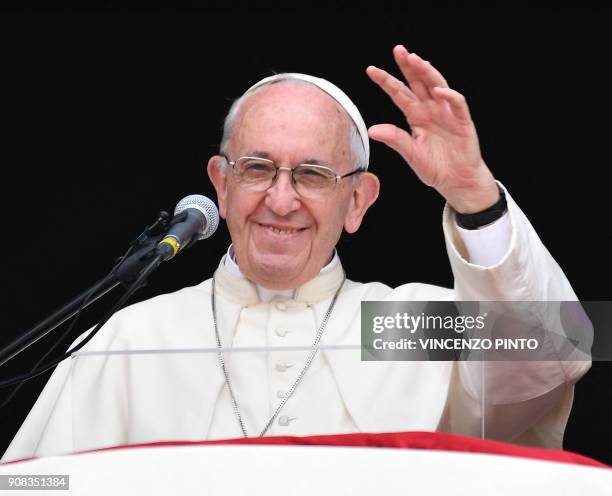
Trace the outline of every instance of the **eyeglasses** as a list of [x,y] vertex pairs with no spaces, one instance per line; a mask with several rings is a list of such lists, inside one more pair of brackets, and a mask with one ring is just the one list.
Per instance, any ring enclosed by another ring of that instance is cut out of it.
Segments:
[[367,170],[363,167],[343,175],[338,175],[331,169],[325,166],[310,164],[299,164],[294,168],[277,166],[272,160],[250,156],[243,156],[234,161],[230,161],[224,156],[228,163],[233,169],[237,182],[243,187],[252,191],[264,191],[270,188],[275,182],[280,170],[287,170],[291,175],[291,182],[296,192],[301,196],[308,199],[322,199],[332,194],[338,182],[342,179]]

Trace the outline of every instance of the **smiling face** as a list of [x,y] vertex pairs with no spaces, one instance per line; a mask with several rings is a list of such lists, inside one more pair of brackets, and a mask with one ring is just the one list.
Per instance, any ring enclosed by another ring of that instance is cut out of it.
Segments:
[[[267,191],[252,192],[238,184],[230,167],[226,175],[221,172],[222,157],[214,156],[209,162],[208,172],[217,192],[221,216],[226,219],[240,271],[252,282],[271,289],[290,289],[298,287],[313,278],[330,260],[343,227],[350,233],[357,230],[368,207],[376,198],[378,191],[378,181],[371,173],[359,173],[356,180],[349,178],[339,181],[334,192],[323,200],[304,199],[294,190],[288,171],[280,171],[276,181]],[[282,82],[261,88],[245,100],[236,119],[228,148],[229,161],[246,155],[270,158],[279,166],[294,167],[301,163],[314,163],[328,166],[340,175],[350,172],[353,168],[352,157],[349,150],[349,117],[335,100],[316,87]]]

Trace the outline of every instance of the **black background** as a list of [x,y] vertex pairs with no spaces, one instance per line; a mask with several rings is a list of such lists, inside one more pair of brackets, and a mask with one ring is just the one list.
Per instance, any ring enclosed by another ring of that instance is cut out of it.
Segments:
[[[306,72],[329,79],[345,90],[361,110],[367,125],[383,122],[403,123],[401,114],[364,74],[369,63],[394,71],[391,48],[400,42],[432,62],[467,99],[479,133],[484,159],[525,212],[583,300],[610,299],[612,292],[608,256],[610,242],[609,187],[612,77],[609,28],[612,17],[608,10],[415,10],[317,9],[296,11],[279,8],[240,10],[219,8],[126,10],[109,4],[96,10],[6,9],[1,13],[0,162],[2,166],[4,322],[0,343],[6,343],[104,275],[133,238],[163,209],[171,211],[179,199],[193,192],[215,198],[205,173],[205,161],[218,149],[222,119],[232,100],[256,81],[274,71]],[[381,177],[381,195],[357,234],[343,237],[338,250],[351,280],[379,281],[395,286],[412,280],[452,286],[441,228],[442,199],[419,181],[399,157],[379,143],[372,143],[371,170]],[[596,363],[577,387],[564,447],[612,463],[610,363]],[[210,276],[230,241],[223,224],[218,233],[163,266],[134,301],[197,283]],[[47,378],[29,382],[3,412],[0,452],[7,446]],[[27,369],[55,338],[51,336],[3,367],[2,378]],[[91,307],[70,339],[96,321],[118,293]]]

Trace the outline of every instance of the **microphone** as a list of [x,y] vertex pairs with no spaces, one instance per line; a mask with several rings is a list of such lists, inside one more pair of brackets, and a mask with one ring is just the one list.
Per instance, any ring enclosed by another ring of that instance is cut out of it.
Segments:
[[193,194],[182,199],[176,206],[170,228],[158,244],[157,251],[162,257],[163,261],[171,260],[178,252],[196,242],[209,237],[216,231],[219,221],[219,215],[218,210],[213,201],[203,195]]

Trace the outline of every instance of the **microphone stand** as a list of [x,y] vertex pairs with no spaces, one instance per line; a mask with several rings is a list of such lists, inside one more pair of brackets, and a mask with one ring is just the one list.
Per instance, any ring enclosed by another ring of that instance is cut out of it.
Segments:
[[40,322],[0,350],[0,367],[4,364],[53,330],[111,290],[121,283],[111,273],[98,282],[89,289],[82,293],[48,317]]
[[[175,218],[169,223],[169,213],[161,211],[155,223],[147,227],[143,233],[135,240],[131,244],[126,254],[119,258],[115,266],[110,273],[85,291],[80,294],[51,315],[40,322],[4,347],[0,349],[0,366],[1,366],[91,304],[119,285],[130,287],[148,265],[156,254],[157,245],[169,228],[180,219]],[[146,285],[146,280],[144,280],[135,290]]]

